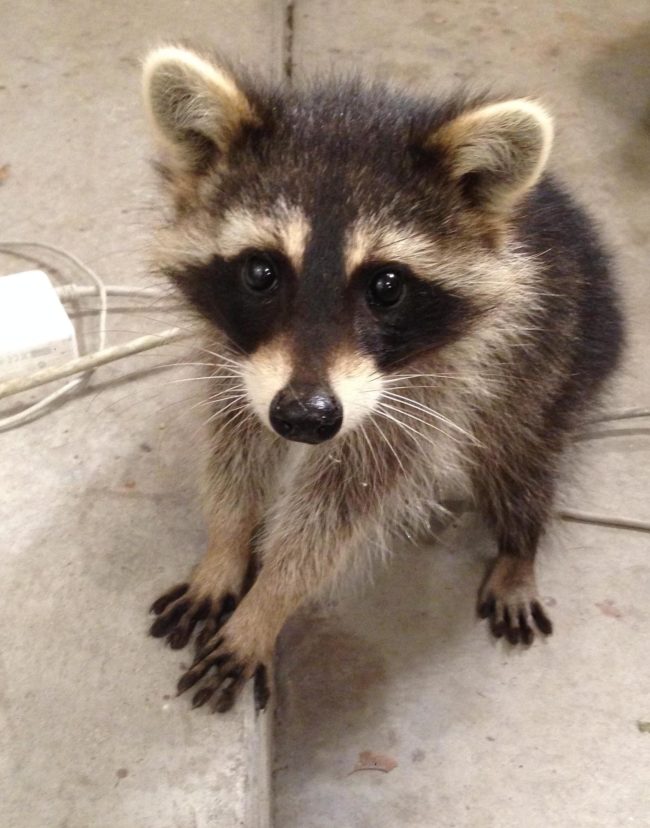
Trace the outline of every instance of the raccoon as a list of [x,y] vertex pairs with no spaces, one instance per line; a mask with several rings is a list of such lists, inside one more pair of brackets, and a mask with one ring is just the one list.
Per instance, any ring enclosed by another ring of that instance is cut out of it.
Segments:
[[[295,89],[255,82],[220,59],[180,46],[163,46],[150,53],[144,65],[144,99],[160,154],[159,169],[174,210],[156,239],[156,266],[193,309],[210,373],[210,426],[206,496],[209,546],[190,578],[167,592],[151,606],[156,617],[150,631],[177,649],[186,645],[198,627],[196,659],[178,681],[179,693],[201,682],[193,703],[225,711],[254,674],[260,706],[267,699],[266,679],[277,637],[288,617],[306,600],[356,567],[368,548],[389,546],[396,533],[424,525],[453,491],[472,501],[493,529],[498,553],[479,591],[477,608],[494,635],[524,646],[553,627],[536,589],[534,563],[539,540],[548,522],[563,453],[619,360],[624,329],[609,260],[587,215],[545,170],[554,133],[550,115],[534,100],[462,93],[439,101],[356,79],[332,79]],[[251,586],[251,559],[262,565]]]

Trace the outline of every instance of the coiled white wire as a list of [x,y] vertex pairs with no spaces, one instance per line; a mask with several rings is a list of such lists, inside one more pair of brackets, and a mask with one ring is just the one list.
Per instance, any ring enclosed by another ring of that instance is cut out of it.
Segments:
[[58,401],[81,389],[90,379],[96,367],[116,359],[182,338],[183,334],[179,329],[173,328],[149,337],[142,337],[120,346],[106,348],[108,305],[108,295],[148,297],[158,298],[164,296],[163,292],[150,288],[107,286],[98,274],[73,254],[58,246],[41,242],[5,241],[0,244],[0,250],[26,258],[33,258],[22,252],[30,249],[45,250],[55,253],[74,265],[95,284],[86,286],[65,285],[56,289],[62,302],[93,295],[98,295],[98,348],[94,353],[82,356],[63,365],[45,369],[27,377],[22,377],[0,383],[0,399],[59,379],[74,376],[69,381],[37,402],[12,415],[0,419],[0,431],[7,430],[27,422],[50,407]]

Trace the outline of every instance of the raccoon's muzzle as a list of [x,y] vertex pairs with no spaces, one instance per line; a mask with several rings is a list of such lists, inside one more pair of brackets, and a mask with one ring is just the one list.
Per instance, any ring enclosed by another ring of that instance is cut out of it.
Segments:
[[289,440],[313,444],[321,443],[334,437],[340,429],[343,421],[343,409],[338,399],[325,389],[312,386],[300,386],[290,385],[278,392],[270,404],[270,421],[273,428],[278,434]]

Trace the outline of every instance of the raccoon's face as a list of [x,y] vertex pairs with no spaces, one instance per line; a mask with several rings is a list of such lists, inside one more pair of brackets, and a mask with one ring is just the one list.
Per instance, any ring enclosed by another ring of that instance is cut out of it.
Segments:
[[540,106],[528,101],[453,101],[441,105],[358,84],[331,84],[303,93],[264,93],[239,80],[225,67],[185,49],[166,46],[151,53],[144,68],[145,100],[164,154],[162,169],[177,208],[163,267],[198,311],[224,333],[240,366],[249,400],[264,423],[287,439],[316,444],[354,428],[375,410],[389,378],[469,337],[474,326],[517,289],[517,275],[503,266],[502,251],[510,214],[541,173],[551,144],[551,122]]

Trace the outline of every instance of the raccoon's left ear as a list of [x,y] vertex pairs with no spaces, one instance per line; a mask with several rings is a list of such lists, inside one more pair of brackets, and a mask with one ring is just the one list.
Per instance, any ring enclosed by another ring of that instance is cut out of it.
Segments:
[[143,66],[143,90],[145,105],[158,140],[166,154],[166,165],[171,173],[188,173],[200,176],[216,158],[225,156],[236,137],[247,125],[256,126],[259,121],[252,104],[233,76],[225,67],[187,48],[176,46],[163,46],[149,53]]
[[522,196],[537,182],[546,164],[553,139],[553,126],[551,117],[540,104],[524,99],[518,99],[491,104],[463,113],[438,129],[426,142],[426,147],[440,154],[453,179],[460,183],[464,193],[475,207],[496,214],[506,214]]

